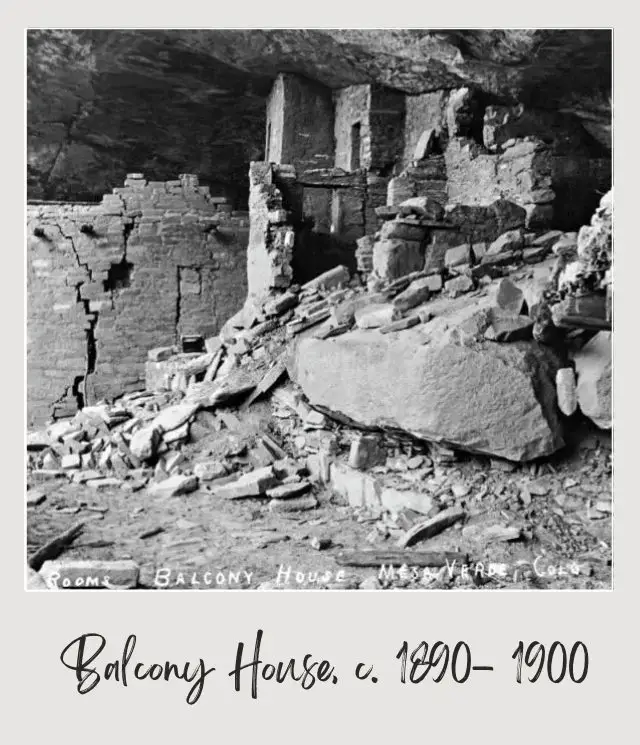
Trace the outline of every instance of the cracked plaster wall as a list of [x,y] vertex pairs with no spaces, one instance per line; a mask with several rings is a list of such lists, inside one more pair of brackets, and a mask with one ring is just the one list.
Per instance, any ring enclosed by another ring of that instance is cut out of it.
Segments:
[[28,204],[27,289],[27,394],[29,426],[72,413],[82,406],[144,387],[144,366],[149,348],[176,344],[182,334],[214,335],[229,317],[242,307],[246,294],[246,250],[248,239],[247,213],[233,213],[223,198],[209,198],[207,187],[199,187],[194,175],[167,182],[147,182],[141,178],[127,179],[124,188],[115,189],[98,204],[38,203]]

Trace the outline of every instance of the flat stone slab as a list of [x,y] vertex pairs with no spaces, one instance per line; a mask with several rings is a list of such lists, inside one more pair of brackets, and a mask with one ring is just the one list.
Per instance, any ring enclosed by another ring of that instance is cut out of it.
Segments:
[[177,474],[158,482],[154,483],[147,489],[152,496],[165,496],[169,497],[176,496],[192,492],[198,488],[199,482],[198,477],[194,475],[188,476]]
[[367,427],[398,428],[423,439],[439,442],[468,451],[488,454],[514,461],[524,461],[551,454],[564,445],[556,402],[555,375],[558,364],[552,353],[534,342],[518,342],[507,345],[472,341],[456,343],[454,334],[446,334],[425,345],[419,330],[410,329],[400,334],[372,334],[360,330],[327,340],[303,339],[298,347],[290,372],[311,403]]

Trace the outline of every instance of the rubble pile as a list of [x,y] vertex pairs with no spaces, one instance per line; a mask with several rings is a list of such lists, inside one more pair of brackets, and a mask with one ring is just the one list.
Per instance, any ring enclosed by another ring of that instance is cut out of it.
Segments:
[[[37,506],[40,485],[69,482],[97,493],[136,493],[154,501],[205,493],[213,504],[247,499],[278,519],[319,509],[329,498],[374,529],[369,543],[397,538],[400,551],[443,534],[456,535],[456,545],[519,542],[532,535],[535,513],[531,497],[550,495],[561,514],[571,499],[571,483],[560,484],[557,468],[538,464],[566,445],[565,422],[579,407],[601,427],[611,426],[606,397],[611,371],[604,335],[573,329],[569,343],[545,344],[536,339],[536,325],[550,289],[567,268],[565,248],[573,238],[556,230],[539,234],[507,229],[479,257],[475,243],[447,248],[440,265],[425,267],[423,222],[442,219],[446,211],[430,198],[413,198],[390,211],[372,248],[372,271],[365,282],[341,265],[307,283],[248,298],[244,308],[224,325],[219,336],[203,340],[201,352],[168,347],[148,351],[146,389],[81,409],[74,417],[58,420],[27,437],[28,503]],[[601,272],[599,237],[607,221],[606,202],[578,244],[585,246],[578,258]],[[610,458],[599,450],[598,475],[606,480],[610,473]],[[606,517],[611,507],[589,497],[588,510]],[[507,510],[510,499],[526,512],[514,521]],[[369,559],[350,555],[342,563],[366,566]],[[491,515],[492,524],[475,527],[478,514]],[[315,536],[316,548],[329,548],[333,543]],[[504,480],[516,468],[526,476]],[[574,498],[584,504],[584,489]]]

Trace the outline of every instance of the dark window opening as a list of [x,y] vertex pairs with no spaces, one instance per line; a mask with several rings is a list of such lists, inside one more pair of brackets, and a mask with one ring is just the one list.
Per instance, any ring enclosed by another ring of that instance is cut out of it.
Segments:
[[352,171],[358,170],[360,167],[361,132],[361,131],[361,123],[359,122],[351,126],[351,136],[350,169]]
[[130,286],[130,280],[133,264],[123,259],[120,263],[111,265],[108,271],[108,279],[103,281],[103,287],[105,292],[113,291],[128,287]]

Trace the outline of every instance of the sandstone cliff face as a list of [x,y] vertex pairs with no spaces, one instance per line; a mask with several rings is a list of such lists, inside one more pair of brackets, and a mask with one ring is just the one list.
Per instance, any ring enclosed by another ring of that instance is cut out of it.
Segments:
[[334,88],[374,81],[410,94],[469,85],[482,90],[488,103],[497,105],[523,102],[527,107],[572,116],[599,142],[610,147],[611,35],[609,31],[543,30],[302,30],[56,31],[44,30],[28,34],[28,170],[30,198],[91,200],[121,181],[127,171],[142,171],[154,180],[171,179],[176,172],[195,172],[216,191],[246,201],[248,163],[262,158],[266,98],[273,80],[280,70],[299,73]]

